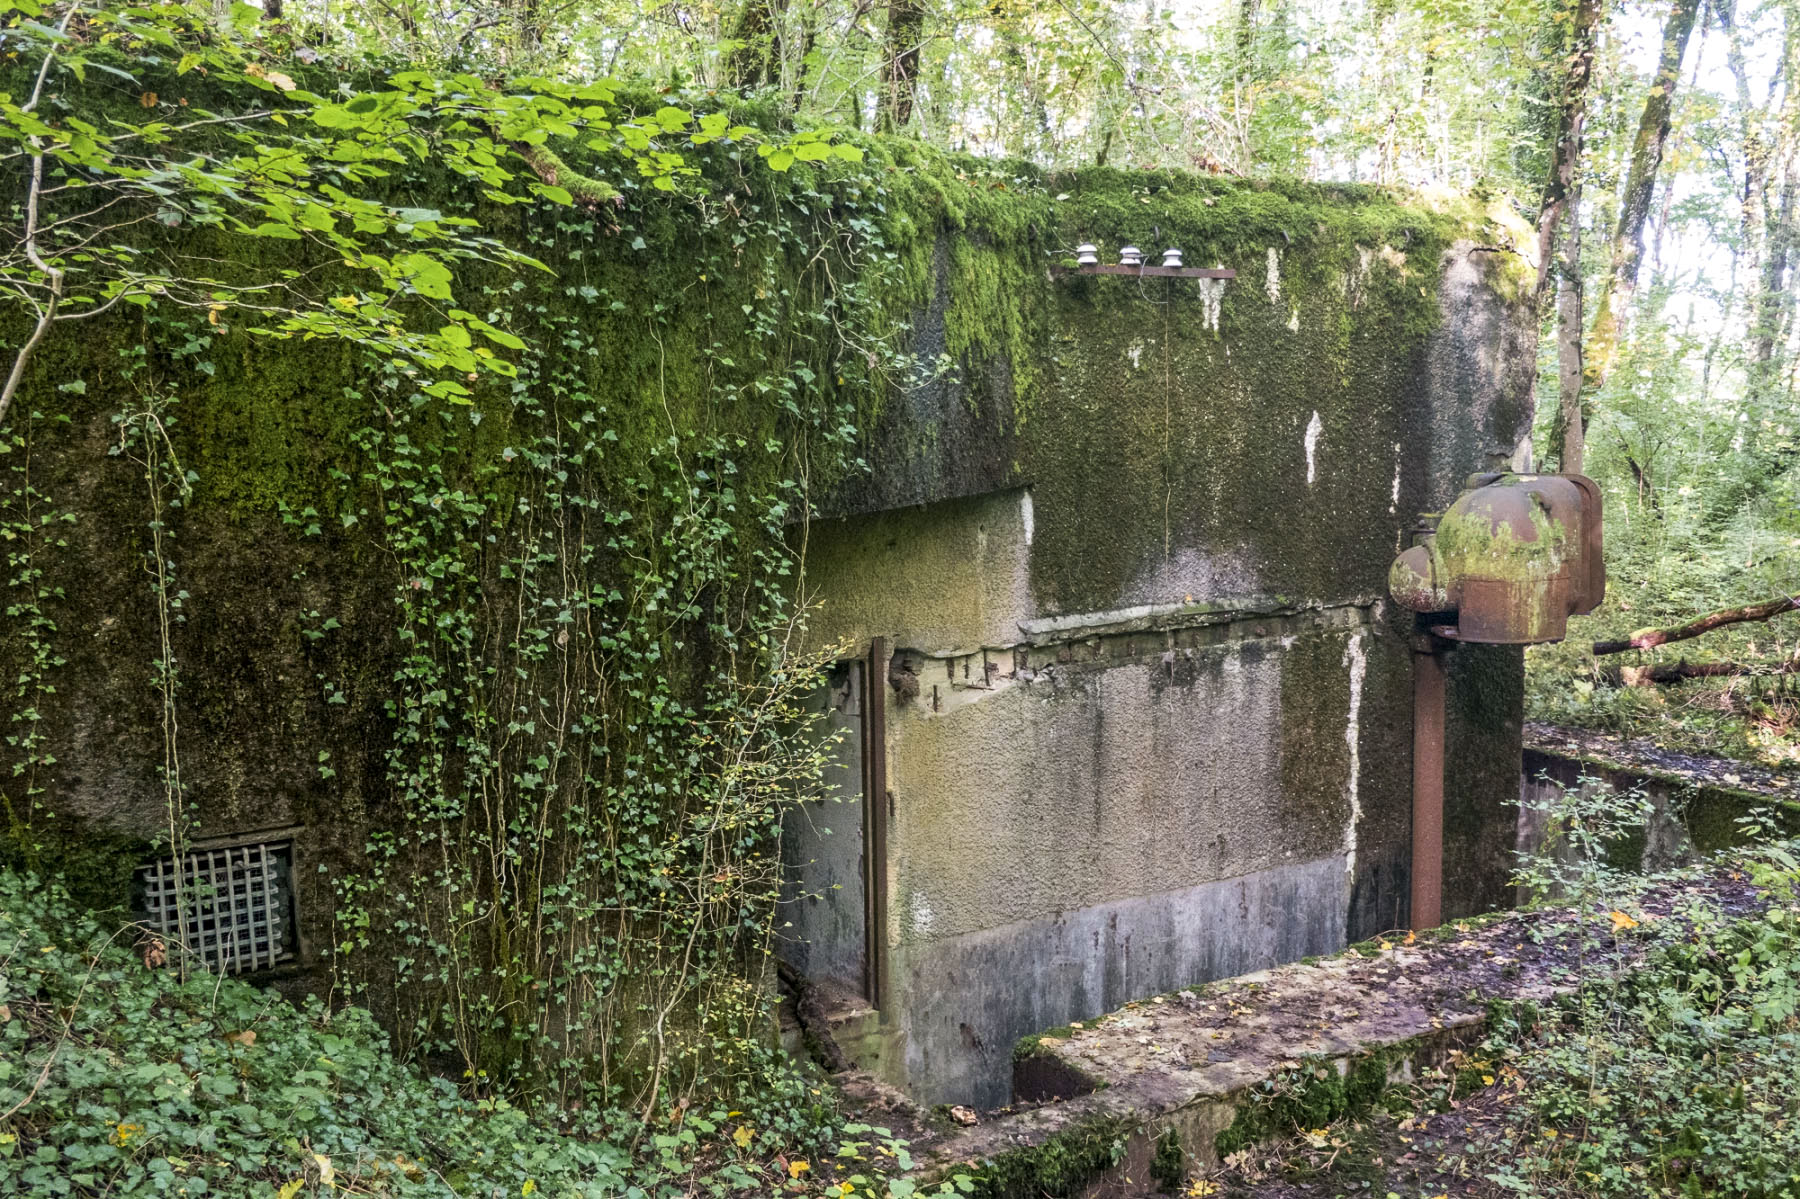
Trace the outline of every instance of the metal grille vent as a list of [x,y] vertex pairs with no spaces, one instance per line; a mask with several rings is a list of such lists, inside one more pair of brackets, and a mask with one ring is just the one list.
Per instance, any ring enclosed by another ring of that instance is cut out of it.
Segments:
[[[297,945],[293,918],[291,842],[261,843],[195,851],[145,864],[137,870],[138,912],[141,920],[168,940],[171,954],[186,952],[195,963],[217,973],[242,973],[268,968],[296,957]],[[177,912],[177,868],[179,872],[179,920]]]

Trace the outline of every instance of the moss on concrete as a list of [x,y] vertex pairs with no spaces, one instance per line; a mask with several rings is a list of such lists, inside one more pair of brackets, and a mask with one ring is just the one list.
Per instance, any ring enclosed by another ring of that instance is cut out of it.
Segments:
[[1350,1060],[1347,1071],[1341,1075],[1333,1063],[1313,1060],[1302,1061],[1296,1069],[1285,1071],[1240,1102],[1234,1122],[1216,1137],[1215,1149],[1221,1159],[1246,1147],[1294,1135],[1298,1131],[1323,1128],[1340,1119],[1368,1109],[1386,1089],[1390,1063],[1405,1054],[1402,1046]]
[[1040,1199],[1044,1196],[1080,1195],[1083,1185],[1121,1161],[1127,1152],[1129,1139],[1136,1128],[1136,1122],[1120,1117],[1098,1117],[1058,1134],[1037,1145],[1017,1149],[983,1163],[970,1175],[973,1189],[968,1192],[979,1199]]
[[1187,1170],[1187,1156],[1182,1146],[1180,1136],[1174,1128],[1164,1128],[1156,1134],[1150,1164],[1150,1179],[1162,1192],[1169,1193],[1176,1191],[1185,1178]]
[[1014,1045],[1012,1056],[1015,1062],[1039,1053],[1042,1042],[1047,1039],[1054,1041],[1065,1041],[1074,1035],[1075,1030],[1066,1025],[1048,1029],[1019,1038]]
[[1744,846],[1754,839],[1738,821],[1754,813],[1761,813],[1784,837],[1800,836],[1800,803],[1757,792],[1724,787],[1704,786],[1697,789],[1680,807],[1680,816],[1696,848],[1707,853]]

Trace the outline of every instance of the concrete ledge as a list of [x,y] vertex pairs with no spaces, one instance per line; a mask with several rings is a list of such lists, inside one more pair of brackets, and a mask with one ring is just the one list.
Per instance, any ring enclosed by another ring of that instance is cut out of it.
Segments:
[[[1191,1164],[1216,1165],[1221,1134],[1231,1143],[1251,1143],[1267,1135],[1257,1118],[1262,1099],[1320,1082],[1324,1104],[1367,1102],[1386,1084],[1440,1063],[1450,1051],[1479,1037],[1496,1002],[1545,1004],[1632,970],[1650,948],[1686,925],[1693,904],[1729,920],[1761,909],[1764,900],[1742,875],[1716,869],[1655,881],[1630,909],[1639,927],[1616,935],[1610,914],[1557,909],[1511,914],[1431,931],[1410,945],[1398,940],[1367,943],[1328,960],[1284,966],[1136,1003],[1089,1023],[1051,1031],[1021,1043],[1022,1078],[1064,1078],[1086,1094],[994,1113],[973,1127],[944,1131],[917,1129],[913,1152],[919,1178],[963,1172],[981,1175],[986,1193],[1125,1195],[1152,1193],[1152,1162],[1173,1140]],[[1031,1176],[1043,1157],[1058,1172],[1054,1186]],[[1079,1183],[1070,1172],[1085,1163]]]
[[1623,792],[1638,791],[1650,803],[1644,825],[1616,843],[1608,854],[1613,865],[1630,871],[1647,873],[1696,862],[1704,854],[1744,845],[1748,836],[1737,820],[1758,811],[1785,836],[1800,836],[1800,796],[1793,775],[1777,773],[1757,764],[1668,750],[1646,739],[1626,739],[1590,730],[1528,724],[1525,731],[1521,778],[1521,811],[1516,848],[1535,853],[1544,839],[1546,806],[1554,803],[1558,789],[1575,789],[1595,783]]
[[1021,620],[1018,625],[1025,644],[1034,646],[1053,645],[1074,639],[1137,632],[1152,632],[1340,609],[1370,609],[1383,600],[1380,595],[1358,595],[1327,601],[1304,601],[1284,596],[1252,595],[1219,597],[1203,602],[1188,601],[1141,605],[1112,611],[1068,614]]

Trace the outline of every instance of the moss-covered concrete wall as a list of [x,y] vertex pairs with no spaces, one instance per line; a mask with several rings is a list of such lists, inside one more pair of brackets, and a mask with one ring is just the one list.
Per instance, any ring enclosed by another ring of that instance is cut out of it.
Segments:
[[[1519,267],[1476,216],[1405,207],[1382,195],[1094,174],[1060,180],[1056,209],[1069,242],[1180,244],[1189,262],[1237,269],[1227,284],[1038,272],[1001,278],[1039,341],[1030,376],[968,372],[920,385],[883,410],[870,441],[873,476],[847,480],[832,507],[843,515],[809,529],[806,570],[820,601],[814,634],[861,647],[879,635],[893,648],[887,729],[888,917],[878,949],[889,975],[885,1037],[860,1043],[865,1062],[928,1101],[994,1105],[1009,1098],[1011,1048],[1019,1036],[1106,1011],[1134,998],[1323,951],[1408,922],[1412,705],[1411,618],[1385,601],[1385,571],[1421,511],[1442,509],[1470,472],[1511,461],[1529,427],[1533,332]],[[1507,903],[1523,668],[1516,651],[1463,649],[1451,665],[1446,910],[1455,916]],[[948,244],[920,336],[948,327],[958,290],[990,282],[1002,259],[980,241]]]

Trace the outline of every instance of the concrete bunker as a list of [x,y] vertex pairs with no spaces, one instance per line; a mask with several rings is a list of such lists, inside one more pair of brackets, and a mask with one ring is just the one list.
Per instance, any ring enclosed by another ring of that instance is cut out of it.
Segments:
[[[1349,284],[1302,299],[1234,282],[1221,299],[1173,280],[1061,278],[1054,287],[1044,380],[1028,419],[989,419],[955,380],[893,405],[871,437],[872,478],[843,493],[806,532],[804,563],[816,644],[849,647],[827,702],[843,730],[840,802],[789,817],[788,961],[816,982],[842,1056],[926,1102],[996,1107],[1012,1098],[1013,1049],[1020,1037],[1111,1011],[1131,1000],[1322,953],[1409,922],[1413,617],[1387,599],[1387,570],[1418,512],[1443,508],[1470,471],[1506,468],[1529,427],[1531,339],[1526,308],[1504,285],[1500,257],[1464,244],[1444,257],[1436,327],[1397,359],[1354,333],[1371,314]],[[1514,647],[1469,646],[1450,663],[1445,909],[1448,918],[1504,905],[1517,790],[1523,660]],[[1336,367],[1320,371],[1307,328],[1332,331]],[[936,449],[954,435],[956,462]]]

